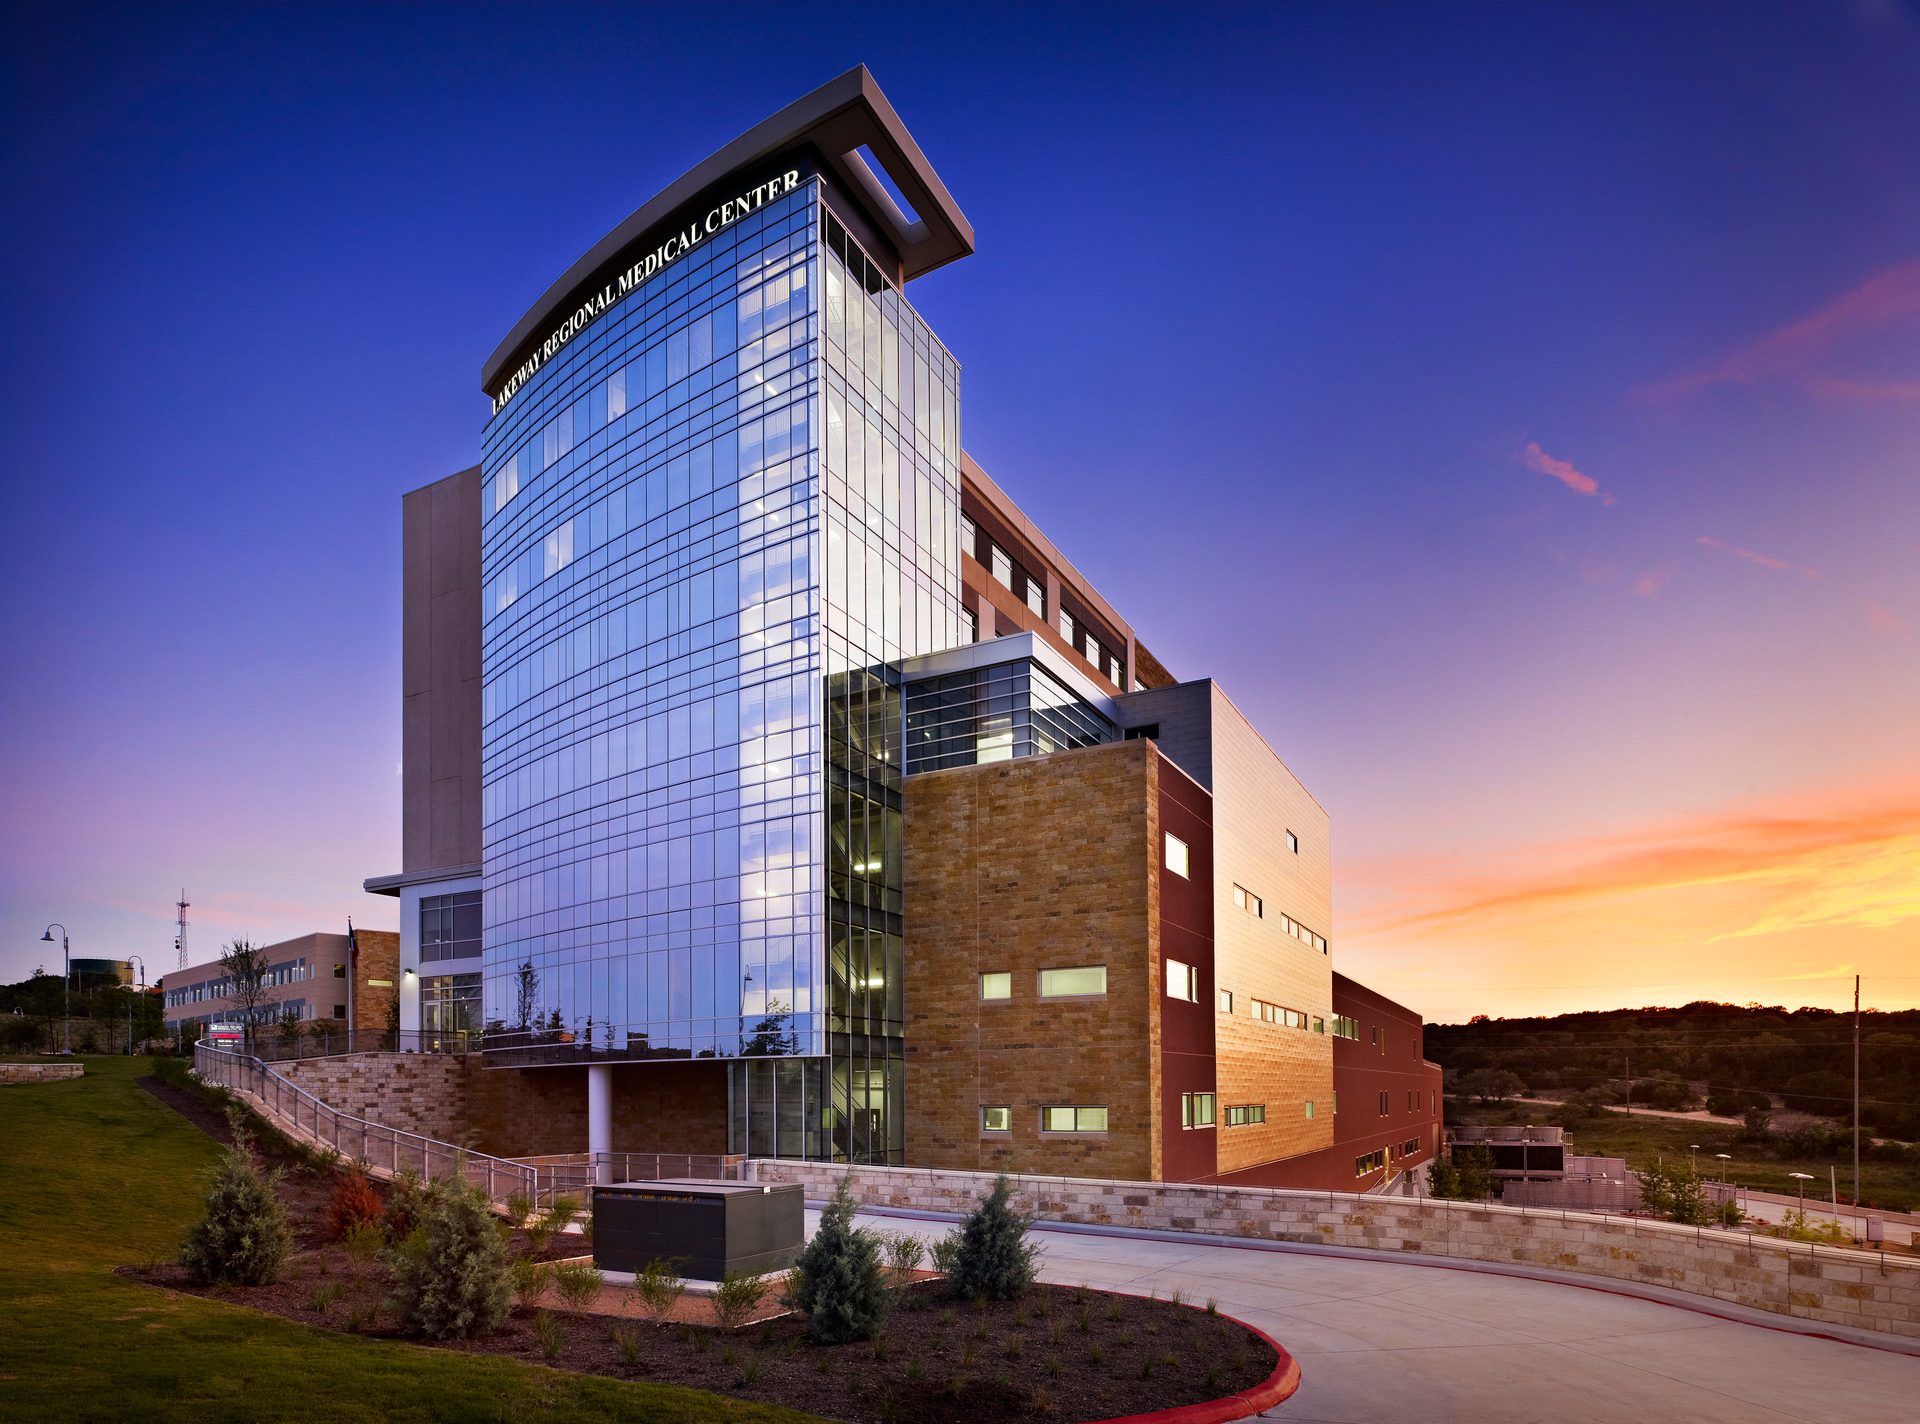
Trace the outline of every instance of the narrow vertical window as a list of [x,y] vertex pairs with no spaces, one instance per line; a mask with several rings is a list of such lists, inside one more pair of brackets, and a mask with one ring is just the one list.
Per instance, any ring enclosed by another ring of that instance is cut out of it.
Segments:
[[1189,847],[1185,841],[1169,832],[1164,834],[1165,848],[1164,860],[1166,869],[1182,878],[1189,878]]

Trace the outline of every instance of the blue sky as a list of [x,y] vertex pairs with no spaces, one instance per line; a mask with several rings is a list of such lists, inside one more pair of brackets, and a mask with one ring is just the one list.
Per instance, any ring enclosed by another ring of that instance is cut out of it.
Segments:
[[916,282],[908,294],[964,365],[964,443],[1183,676],[1216,676],[1333,813],[1339,962],[1436,1016],[1698,997],[1836,1002],[1855,971],[1890,1005],[1919,999],[1920,847],[1902,813],[1920,801],[1920,17],[1912,5],[1024,7],[401,5],[123,8],[23,4],[7,13],[5,161],[10,194],[0,369],[11,448],[0,711],[0,979],[32,969],[48,919],[69,923],[79,952],[139,952],[164,965],[174,892],[189,888],[198,952],[237,932],[272,938],[394,915],[357,884],[398,865],[398,495],[478,458],[480,361],[558,272],[654,191],[752,123],[854,63],[867,62],[976,228],[978,254]]

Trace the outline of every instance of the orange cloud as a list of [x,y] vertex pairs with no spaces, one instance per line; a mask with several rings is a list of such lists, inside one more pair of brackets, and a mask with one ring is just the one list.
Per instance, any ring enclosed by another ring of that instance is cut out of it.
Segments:
[[[1920,261],[1910,261],[1885,270],[1844,295],[1712,363],[1641,389],[1641,397],[1656,401],[1676,399],[1722,384],[1752,385],[1766,380],[1805,375],[1811,366],[1843,343],[1873,331],[1920,319]],[[1854,387],[1862,394],[1880,389],[1890,393],[1879,398],[1902,398],[1892,394],[1911,388],[1911,383],[1888,383],[1883,386],[1816,377],[1809,384],[1816,392],[1844,397]]]
[[1518,459],[1527,468],[1555,479],[1574,492],[1584,496],[1600,498],[1604,505],[1615,504],[1615,496],[1601,490],[1596,480],[1580,471],[1571,463],[1548,455],[1537,442],[1529,442],[1519,454]]
[[1683,818],[1634,833],[1542,846],[1481,875],[1398,886],[1393,899],[1377,911],[1357,915],[1344,929],[1348,937],[1491,939],[1546,919],[1572,915],[1592,919],[1595,945],[1619,941],[1621,926],[1653,913],[1652,905],[1695,924],[1702,943],[1771,935],[1814,927],[1886,928],[1920,920],[1920,787],[1862,802],[1832,798],[1797,811],[1729,811]]
[[1710,536],[1697,536],[1696,544],[1721,551],[1761,567],[1776,571],[1791,572],[1809,580],[1818,579],[1820,575],[1816,569],[1765,555],[1746,547],[1732,544]]

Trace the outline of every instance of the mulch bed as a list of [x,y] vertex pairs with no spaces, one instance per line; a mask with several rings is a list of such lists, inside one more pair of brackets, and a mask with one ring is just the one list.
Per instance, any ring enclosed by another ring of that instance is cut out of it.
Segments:
[[[551,1290],[538,1309],[519,1304],[503,1327],[482,1339],[437,1344],[437,1348],[500,1355],[621,1379],[681,1385],[862,1424],[964,1424],[1033,1419],[1069,1424],[1196,1403],[1253,1388],[1273,1372],[1278,1359],[1270,1346],[1237,1322],[1190,1306],[1059,1286],[1036,1286],[1022,1301],[984,1304],[955,1301],[940,1282],[922,1276],[897,1291],[897,1303],[880,1339],[837,1347],[816,1346],[807,1341],[804,1319],[780,1311],[773,1288],[757,1322],[730,1333],[714,1327],[706,1300],[687,1294],[668,1325],[634,1318],[637,1308],[624,1291],[607,1286],[589,1314],[558,1309]],[[123,1269],[123,1273],[159,1286],[256,1308],[319,1327],[398,1339],[386,1311],[387,1280],[381,1266],[356,1262],[324,1238],[324,1215],[337,1174],[283,1153],[280,1191],[298,1242],[283,1280],[266,1287],[201,1287],[175,1264]],[[141,1085],[223,1141],[231,1137],[222,1110],[192,1089],[148,1078]],[[547,1257],[577,1257],[582,1242],[576,1237],[552,1242]],[[528,1242],[516,1231],[511,1248],[524,1255]]]

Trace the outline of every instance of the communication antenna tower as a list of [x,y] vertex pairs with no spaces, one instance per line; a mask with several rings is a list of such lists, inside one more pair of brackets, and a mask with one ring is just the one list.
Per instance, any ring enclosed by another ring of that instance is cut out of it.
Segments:
[[187,917],[186,912],[189,906],[183,887],[179,899],[176,903],[177,915],[177,932],[176,945],[179,969],[185,969],[188,965],[187,930]]

